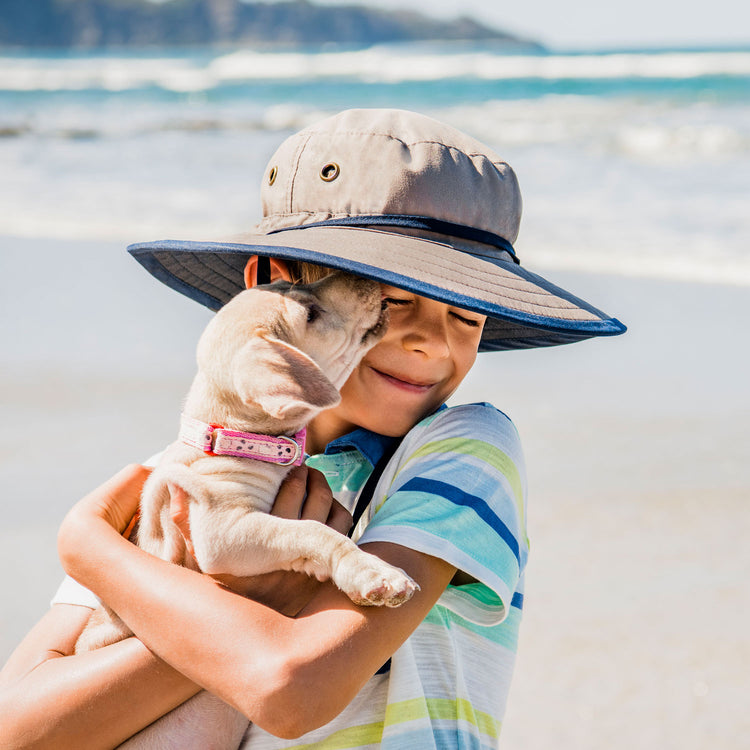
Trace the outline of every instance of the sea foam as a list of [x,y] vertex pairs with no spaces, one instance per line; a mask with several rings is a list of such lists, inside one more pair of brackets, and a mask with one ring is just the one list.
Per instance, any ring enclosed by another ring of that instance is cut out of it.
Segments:
[[412,81],[435,81],[456,79],[503,80],[541,79],[561,81],[634,78],[675,80],[706,77],[750,77],[750,51],[519,55],[507,55],[484,51],[473,52],[429,51],[417,46],[379,46],[363,50],[314,53],[296,52],[267,52],[243,50],[221,55],[191,57],[157,56],[142,58],[105,56],[65,59],[0,57],[0,91],[69,91],[98,90],[116,92],[154,87],[180,93],[213,91],[223,86],[256,81],[313,81],[330,79],[393,83]]

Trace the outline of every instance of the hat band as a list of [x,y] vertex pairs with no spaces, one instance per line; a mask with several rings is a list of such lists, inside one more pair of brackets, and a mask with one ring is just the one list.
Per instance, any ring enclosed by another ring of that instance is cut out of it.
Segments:
[[468,226],[429,217],[404,215],[394,215],[378,214],[376,215],[361,215],[330,219],[313,223],[297,225],[271,230],[269,234],[292,230],[298,230],[312,227],[331,226],[355,227],[362,226],[385,226],[402,228],[419,229],[471,241],[493,246],[509,254],[515,264],[521,264],[511,243],[499,235],[483,230]]

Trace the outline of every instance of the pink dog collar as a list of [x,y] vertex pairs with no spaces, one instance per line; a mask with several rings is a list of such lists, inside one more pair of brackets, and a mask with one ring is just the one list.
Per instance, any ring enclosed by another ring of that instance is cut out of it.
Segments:
[[301,465],[304,460],[304,453],[306,429],[304,428],[291,437],[283,436],[275,437],[224,429],[221,425],[209,424],[182,414],[179,437],[183,442],[205,452],[209,455],[224,455],[248,458],[279,464],[284,466]]

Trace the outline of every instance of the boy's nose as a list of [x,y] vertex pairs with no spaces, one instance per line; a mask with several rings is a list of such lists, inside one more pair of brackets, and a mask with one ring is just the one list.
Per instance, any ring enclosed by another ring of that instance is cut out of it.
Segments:
[[446,322],[439,310],[420,310],[420,314],[415,317],[408,331],[404,336],[402,345],[409,350],[421,352],[431,358],[439,359],[449,357],[450,351]]

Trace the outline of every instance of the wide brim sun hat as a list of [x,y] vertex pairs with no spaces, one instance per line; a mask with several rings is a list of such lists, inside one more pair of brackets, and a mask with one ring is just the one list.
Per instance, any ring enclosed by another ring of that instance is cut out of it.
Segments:
[[313,263],[376,280],[455,306],[487,315],[479,351],[515,349],[566,344],[593,337],[623,334],[624,324],[521,266],[514,249],[521,219],[521,196],[514,170],[486,146],[455,129],[423,115],[403,110],[360,109],[346,111],[305,129],[287,139],[272,156],[263,178],[261,192],[263,219],[248,233],[220,241],[166,240],[133,244],[127,250],[158,280],[215,311],[244,288],[244,268],[250,255]]

